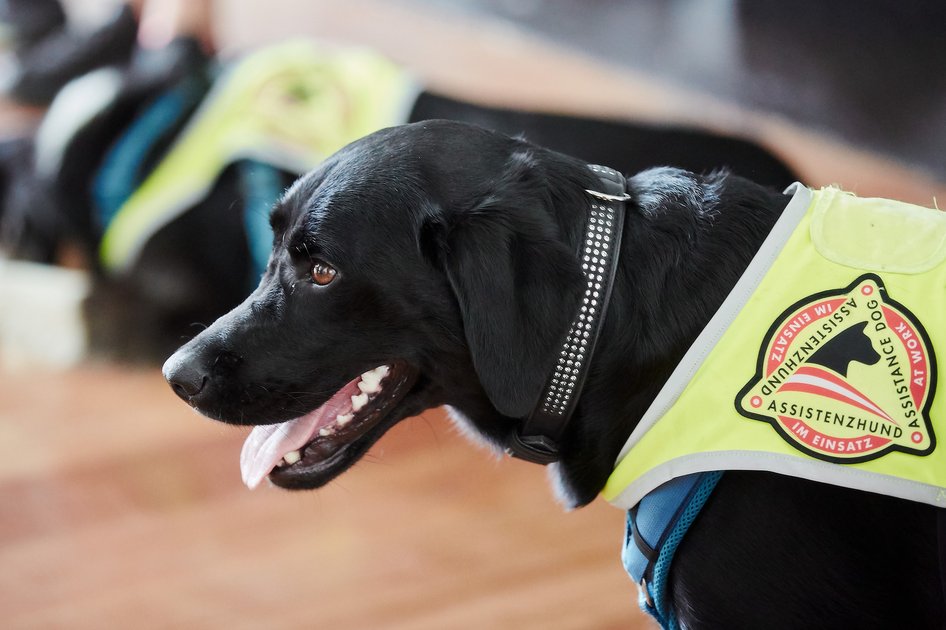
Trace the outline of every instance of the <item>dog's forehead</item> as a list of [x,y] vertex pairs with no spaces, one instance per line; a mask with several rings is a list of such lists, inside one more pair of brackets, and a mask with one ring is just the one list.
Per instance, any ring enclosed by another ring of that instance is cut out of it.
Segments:
[[364,137],[339,150],[318,168],[298,180],[288,189],[281,202],[289,219],[299,220],[305,214],[314,219],[330,218],[353,207],[359,207],[358,216],[381,220],[390,215],[412,210],[427,201],[445,202],[454,197],[463,197],[476,182],[490,179],[489,165],[503,162],[512,140],[477,127],[446,121],[426,121],[384,129]]
[[349,253],[354,240],[365,246],[377,245],[376,241],[394,241],[413,238],[423,202],[422,195],[417,192],[415,178],[403,175],[404,171],[394,168],[383,171],[365,168],[364,164],[341,162],[306,175],[295,183],[274,207],[271,220],[278,242],[290,247],[304,242],[345,243]]
[[338,151],[317,169],[302,177],[289,188],[273,212],[273,226],[276,232],[288,235],[301,232],[323,238],[414,238],[426,219],[439,208],[453,207],[488,185],[492,172],[483,164],[501,163],[510,140],[471,126],[441,121],[431,121],[386,129],[367,136]]

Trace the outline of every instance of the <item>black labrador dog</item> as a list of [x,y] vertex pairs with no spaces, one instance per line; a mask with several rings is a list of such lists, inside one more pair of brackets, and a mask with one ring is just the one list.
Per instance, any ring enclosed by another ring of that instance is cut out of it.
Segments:
[[[232,424],[257,425],[242,452],[244,479],[252,486],[265,477],[283,488],[316,488],[350,468],[393,424],[432,407],[448,404],[459,423],[502,450],[523,417],[535,406],[562,339],[575,316],[584,282],[577,254],[593,176],[583,161],[459,122],[429,121],[383,130],[349,145],[291,187],[272,212],[275,241],[267,272],[253,295],[173,354],[163,372],[176,393],[201,413]],[[934,507],[767,473],[728,472],[678,549],[670,581],[670,596],[684,628],[942,628],[944,616]],[[655,168],[630,177],[621,257],[599,346],[555,465],[559,493],[570,507],[587,504],[599,493],[625,440],[681,356],[727,294],[787,203],[787,196],[723,171],[703,176],[676,169]]]

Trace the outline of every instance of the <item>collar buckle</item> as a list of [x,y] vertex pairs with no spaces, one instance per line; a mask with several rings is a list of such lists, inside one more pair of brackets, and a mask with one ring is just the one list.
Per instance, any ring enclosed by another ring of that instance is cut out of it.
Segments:
[[523,435],[518,432],[512,432],[510,444],[504,449],[508,455],[533,463],[545,465],[555,462],[559,459],[558,443],[546,435]]
[[585,192],[592,196],[605,201],[623,202],[629,200],[631,197],[626,191],[619,194],[610,194],[590,189],[585,189]]

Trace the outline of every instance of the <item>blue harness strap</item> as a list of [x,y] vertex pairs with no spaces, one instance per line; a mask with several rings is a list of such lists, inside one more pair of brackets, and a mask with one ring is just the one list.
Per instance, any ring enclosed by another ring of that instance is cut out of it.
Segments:
[[241,191],[244,201],[244,226],[250,255],[251,269],[250,286],[255,288],[266,269],[273,241],[273,234],[269,221],[270,210],[284,188],[281,171],[274,166],[255,160],[245,160],[238,163]]
[[622,560],[628,573],[639,587],[641,608],[653,617],[664,629],[675,630],[679,627],[667,593],[667,586],[672,560],[677,548],[722,476],[722,472],[706,472],[688,475],[674,479],[660,486],[647,495],[629,512]]
[[199,81],[186,79],[176,86],[158,95],[148,103],[116,140],[106,154],[93,179],[91,195],[95,208],[95,217],[100,230],[107,228],[119,210],[147,175],[145,168],[147,160],[161,143],[168,140],[200,101],[206,91]]

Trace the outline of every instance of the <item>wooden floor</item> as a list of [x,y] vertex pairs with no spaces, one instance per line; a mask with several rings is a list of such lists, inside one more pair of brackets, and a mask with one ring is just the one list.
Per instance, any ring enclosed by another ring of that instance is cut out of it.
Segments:
[[291,493],[264,486],[250,493],[240,482],[238,454],[245,431],[199,418],[176,399],[156,370],[135,371],[100,365],[60,374],[4,375],[0,383],[0,623],[3,628],[495,628],[646,628],[635,605],[635,590],[620,565],[623,514],[603,503],[567,514],[553,501],[542,468],[495,457],[458,437],[439,411],[406,422],[389,434],[361,464],[335,484],[318,492]]
[[[359,466],[324,491],[296,494],[263,487],[252,493],[241,485],[237,459],[245,431],[198,418],[173,396],[156,369],[136,371],[117,366],[89,365],[61,374],[41,371],[0,374],[0,628],[297,628],[374,629],[521,628],[562,629],[651,627],[636,607],[636,591],[619,564],[624,515],[601,502],[569,514],[555,504],[541,467],[496,458],[457,437],[439,411],[406,422],[391,432]],[[479,101],[654,121],[694,123],[759,139],[790,161],[812,186],[835,182],[864,195],[885,195],[928,204],[933,194],[946,199],[946,187],[927,176],[763,114],[748,112],[644,77],[628,74],[498,27],[418,13],[376,0],[271,0],[265,3],[220,0],[223,44],[234,49],[297,35],[315,35],[372,46],[411,66],[426,84]]]

